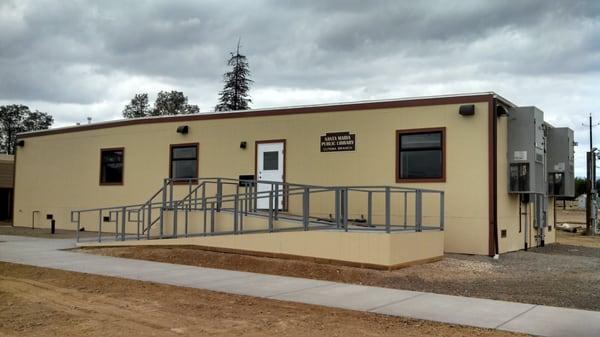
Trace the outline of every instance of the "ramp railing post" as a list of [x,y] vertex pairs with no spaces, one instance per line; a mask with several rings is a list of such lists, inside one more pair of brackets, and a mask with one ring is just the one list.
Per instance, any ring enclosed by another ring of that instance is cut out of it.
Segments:
[[247,215],[248,213],[249,206],[250,200],[248,196],[249,190],[249,188],[248,183],[245,183],[244,190],[244,215]]
[[239,200],[239,196],[237,192],[236,193],[234,196],[234,208],[233,212],[234,222],[234,226],[233,230],[234,234],[237,234],[238,232],[238,212]]
[[140,210],[138,209],[136,213],[136,227],[137,225],[136,239],[139,240],[140,238]]
[[115,215],[115,240],[116,242],[119,238],[119,220],[118,211],[112,211],[108,214],[110,214],[111,221],[113,212]]
[[348,230],[348,222],[349,224],[348,213],[349,215],[348,207],[349,201],[348,203],[349,195],[349,190],[347,187],[343,189],[342,200],[342,215],[343,223],[346,233]]
[[185,208],[184,215],[184,228],[185,232],[183,236],[188,237],[188,233],[189,211],[191,207],[191,194],[188,195],[189,200],[188,201],[189,207],[187,208]]
[[174,184],[172,178],[169,182],[169,207],[172,208],[173,208],[174,198],[173,199],[174,193]]
[[444,230],[445,220],[445,192],[443,191],[440,192],[440,230],[442,231]]
[[217,201],[217,212],[220,212],[222,205],[222,185],[221,178],[217,178],[217,193],[216,197]]
[[202,207],[205,211],[207,206],[206,203],[206,182],[203,182],[202,185],[202,190],[201,194],[202,202]]
[[406,190],[404,193],[404,201],[403,199],[404,207],[403,215],[404,221],[403,220],[404,225],[404,229],[408,228],[407,227],[407,202],[408,196]]
[[[138,215],[138,238],[136,239],[140,240],[140,233],[139,229],[141,225],[142,230],[141,235],[143,235],[143,228],[145,221],[145,214],[146,214],[143,208],[141,209],[139,209],[137,213]],[[141,217],[140,219],[140,215],[141,213]]]
[[390,233],[391,229],[391,208],[391,194],[390,187],[386,185],[385,190],[385,229],[387,233]]
[[102,228],[103,217],[103,213],[102,209],[99,210],[98,225],[98,242],[101,242]]
[[152,222],[152,203],[151,200],[148,206],[148,214],[147,219],[148,217],[146,230],[147,232],[147,238],[149,241],[150,237],[150,233]]
[[[239,213],[239,233],[242,233],[243,235],[243,223],[245,214],[244,213],[244,206],[247,201],[246,199],[243,203],[240,203],[240,207],[241,209]],[[245,194],[245,195],[247,199],[247,194]],[[247,192],[247,187],[246,190]]]
[[76,215],[77,213],[77,223],[76,242],[79,242],[80,238],[80,233],[79,235],[80,229],[80,217],[81,213],[80,212],[74,213],[76,212],[71,212],[71,219],[75,213]]
[[[197,210],[198,206],[198,187],[196,187],[194,191],[194,209]],[[204,184],[204,183],[205,182],[201,183]]]
[[368,191],[367,202],[367,225],[370,227],[372,224],[372,197],[373,193],[372,191]]
[[[258,182],[256,182],[254,188],[253,187],[253,192],[254,196],[253,197],[254,201],[253,208],[253,212],[256,213],[258,209]],[[257,181],[256,179],[255,181]]]
[[166,207],[167,197],[167,191],[168,179],[164,179],[163,183],[162,198],[162,203],[159,214],[159,238],[161,239],[163,238],[164,230],[164,211]]
[[422,191],[420,190],[416,190],[415,193],[415,231],[420,232],[422,231]]
[[303,226],[306,232],[309,228],[309,222],[310,202],[309,187],[305,187],[303,193]]
[[269,232],[273,232],[273,190],[269,191],[269,200],[268,219],[268,228]]
[[125,207],[122,207],[122,216],[121,214],[122,219],[121,228],[122,226],[121,241],[125,241],[125,234],[127,218],[126,209]]
[[274,185],[275,189],[275,199],[274,214],[274,218],[277,219],[278,219],[279,205],[279,185],[275,183]]
[[341,225],[341,221],[340,217],[341,213],[340,206],[341,200],[340,195],[341,191],[340,188],[336,187],[334,191],[335,195],[335,206],[334,204],[335,212],[335,218],[336,228],[340,230]]
[[178,213],[179,203],[175,203],[172,208],[173,216],[172,227],[173,225],[173,237],[176,238],[177,238],[177,233],[178,217]]
[[205,194],[205,185],[203,185],[202,190],[202,200],[203,218],[203,231],[206,236],[207,224],[207,208]]
[[211,229],[211,234],[214,234],[215,228],[215,202],[211,202],[211,226],[210,231]]
[[192,192],[192,179],[189,179],[188,182],[188,208],[191,208],[192,202],[191,196]]

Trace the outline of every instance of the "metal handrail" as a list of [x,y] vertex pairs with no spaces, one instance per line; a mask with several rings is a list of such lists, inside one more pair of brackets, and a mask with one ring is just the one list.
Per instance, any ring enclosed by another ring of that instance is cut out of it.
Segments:
[[[346,231],[353,230],[383,230],[387,232],[412,230],[417,231],[437,229],[444,230],[444,191],[394,186],[326,186],[299,184],[283,182],[214,177],[200,178],[163,179],[163,184],[145,203],[129,205],[75,210],[71,212],[71,221],[77,224],[77,238],[78,242],[82,213],[98,212],[98,241],[102,241],[102,222],[115,222],[115,239],[126,240],[126,225],[131,222],[137,223],[137,240],[146,233],[147,239],[151,238],[151,227],[160,222],[160,239],[164,234],[164,212],[169,211],[173,212],[173,237],[177,237],[177,220],[179,211],[185,212],[185,236],[194,235],[219,235],[229,231],[215,232],[215,213],[223,211],[234,213],[233,233],[250,233],[258,230],[243,230],[243,216],[252,215],[268,218],[267,227],[264,231],[269,232],[283,230],[274,226],[274,220],[281,219],[301,222],[302,226],[285,230],[303,230],[333,228]],[[335,193],[335,218],[330,214],[328,219],[310,215],[310,195],[327,192]],[[362,218],[367,227],[349,227],[356,221],[348,218],[348,201],[351,193],[366,193],[368,197],[367,202],[367,219]],[[422,197],[426,193],[439,193],[439,226],[423,226]],[[279,203],[278,199],[285,200],[292,196],[302,196],[302,215],[296,215],[289,213],[280,216],[278,207],[274,207],[274,203]],[[391,216],[391,194],[404,193],[403,225],[392,225]],[[385,194],[384,224],[378,225],[373,223],[373,194]],[[188,214],[194,211],[204,211],[204,230],[201,234],[188,232]],[[414,225],[407,226],[407,200],[409,194],[414,196]],[[177,201],[174,197],[173,186],[183,182],[188,184],[188,193]],[[258,210],[257,201],[268,197],[269,205],[268,210]],[[207,184],[216,184],[216,195],[206,195]],[[223,186],[236,186],[235,193],[223,193]],[[270,185],[266,190],[258,191],[259,184]],[[153,219],[151,211],[159,209],[159,216]],[[210,231],[207,230],[209,206],[210,206]],[[102,218],[106,211],[109,215],[108,220]],[[153,202],[161,194],[163,200]],[[131,216],[132,212],[136,214],[135,221]],[[198,195],[201,188],[202,194],[200,198]],[[233,206],[223,208],[224,204]]]

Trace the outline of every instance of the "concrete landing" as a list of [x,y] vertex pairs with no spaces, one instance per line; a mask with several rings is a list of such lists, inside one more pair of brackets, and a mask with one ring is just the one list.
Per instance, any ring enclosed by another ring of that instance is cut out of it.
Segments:
[[46,239],[0,235],[0,261],[78,272],[174,285],[200,289],[347,309],[479,327],[497,329],[543,336],[600,336],[600,312],[464,297],[338,283],[325,281],[206,268],[101,256],[61,250],[76,247],[72,239]]

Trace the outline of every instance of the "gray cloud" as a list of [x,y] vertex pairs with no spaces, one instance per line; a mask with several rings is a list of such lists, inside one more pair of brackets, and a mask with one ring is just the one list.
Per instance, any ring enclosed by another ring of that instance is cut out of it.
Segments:
[[[597,92],[600,82],[600,1],[550,1],[546,0],[502,1],[466,0],[453,2],[438,0],[407,2],[388,0],[369,2],[354,0],[320,1],[265,0],[259,1],[138,1],[134,2],[110,1],[6,0],[0,3],[0,103],[23,103],[54,114],[58,125],[71,124],[91,116],[96,120],[119,118],[122,106],[137,92],[148,92],[152,95],[161,90],[183,90],[205,112],[215,105],[227,57],[241,36],[244,53],[248,56],[255,84],[252,92],[255,107],[440,94],[494,90],[519,104],[538,106],[544,110],[549,121],[576,129],[582,154],[588,141],[581,123],[600,103]],[[582,173],[582,155],[578,152],[578,174]]]

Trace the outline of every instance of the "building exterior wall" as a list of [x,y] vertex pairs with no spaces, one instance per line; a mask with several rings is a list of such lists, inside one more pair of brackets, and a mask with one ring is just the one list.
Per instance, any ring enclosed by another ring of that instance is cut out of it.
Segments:
[[[26,137],[25,146],[18,149],[15,202],[15,226],[31,226],[32,212],[39,211],[36,227],[49,226],[44,214],[53,214],[58,228],[74,229],[74,225],[69,222],[69,212],[74,209],[102,207],[145,202],[160,186],[169,172],[169,144],[199,142],[199,177],[219,176],[235,178],[243,174],[255,174],[255,157],[254,142],[263,140],[286,139],[286,181],[306,184],[327,185],[390,185],[445,190],[445,252],[488,254],[489,220],[488,100],[474,100],[476,115],[465,117],[458,114],[459,104],[450,104],[394,108],[280,115],[238,118],[180,121],[132,125],[32,137]],[[396,131],[399,130],[446,127],[446,182],[434,182],[396,183]],[[124,185],[99,186],[100,149],[124,147]],[[356,151],[320,153],[320,136],[335,131],[347,131],[356,134]],[[174,130],[181,125],[189,125],[188,135],[177,134]],[[505,197],[500,179],[506,170],[499,169],[499,196]],[[499,210],[505,224],[512,214]],[[248,149],[240,149],[240,141],[247,141]],[[426,213],[424,219],[426,223],[434,213]],[[427,202],[424,208],[437,212],[436,206],[428,207]],[[350,216],[359,216],[350,205]],[[506,207],[509,201],[502,201],[502,207]]]

